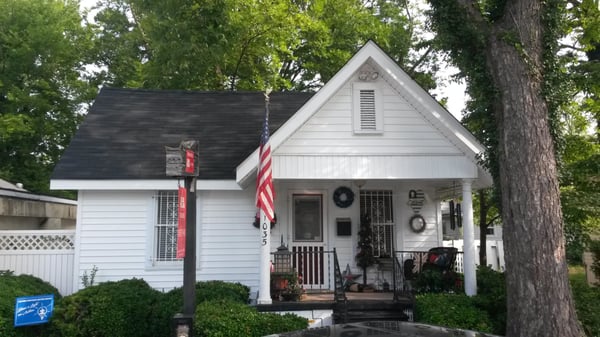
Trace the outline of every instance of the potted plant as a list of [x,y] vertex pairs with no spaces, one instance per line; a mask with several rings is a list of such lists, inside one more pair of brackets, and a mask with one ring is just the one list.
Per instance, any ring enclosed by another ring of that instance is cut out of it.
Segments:
[[300,299],[304,291],[297,273],[293,272],[288,274],[283,277],[287,281],[285,288],[281,292],[281,296],[282,300],[287,301],[296,301]]

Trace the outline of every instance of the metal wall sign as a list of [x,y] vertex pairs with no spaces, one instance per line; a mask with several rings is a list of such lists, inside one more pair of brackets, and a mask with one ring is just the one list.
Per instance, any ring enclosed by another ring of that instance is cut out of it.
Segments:
[[47,323],[52,315],[54,304],[54,294],[46,294],[44,295],[28,296],[16,298],[14,318],[14,325],[15,327]]

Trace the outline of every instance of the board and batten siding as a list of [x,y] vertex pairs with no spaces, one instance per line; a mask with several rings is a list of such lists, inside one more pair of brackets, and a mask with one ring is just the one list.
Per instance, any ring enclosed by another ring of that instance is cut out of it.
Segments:
[[[156,216],[155,191],[81,191],[80,196],[80,217],[78,225],[78,237],[79,253],[77,257],[76,288],[81,288],[80,277],[85,273],[89,273],[95,265],[98,269],[95,279],[96,283],[132,278],[142,278],[155,289],[166,290],[182,286],[182,262],[152,263],[154,232],[154,224]],[[258,285],[259,232],[252,224],[255,211],[253,190],[246,191],[197,191],[197,280],[218,280],[241,282],[251,287]]]
[[303,125],[276,149],[273,156],[274,178],[299,179],[347,179],[352,178],[391,179],[421,179],[470,178],[477,175],[477,167],[460,149],[452,140],[446,137],[395,90],[383,81],[379,87],[383,90],[383,133],[354,134],[352,112],[353,108],[352,95],[352,83],[346,84]]

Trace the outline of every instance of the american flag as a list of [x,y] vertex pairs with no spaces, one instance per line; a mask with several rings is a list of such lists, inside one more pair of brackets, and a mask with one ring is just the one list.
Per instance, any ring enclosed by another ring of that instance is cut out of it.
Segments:
[[269,111],[268,107],[269,101],[268,95],[266,97],[265,117],[260,142],[259,161],[258,166],[257,181],[256,204],[258,209],[263,211],[269,221],[273,223],[274,217],[274,190],[272,181],[271,148],[269,142],[269,128],[268,123]]

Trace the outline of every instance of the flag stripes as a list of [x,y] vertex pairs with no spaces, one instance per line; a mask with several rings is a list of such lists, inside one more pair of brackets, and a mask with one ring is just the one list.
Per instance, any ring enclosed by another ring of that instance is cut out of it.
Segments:
[[266,100],[265,116],[260,143],[259,158],[257,180],[256,205],[258,209],[263,211],[270,222],[273,222],[274,218],[274,200],[275,196],[272,179],[271,150],[269,139],[269,131],[268,120],[269,116],[268,101],[268,96]]

